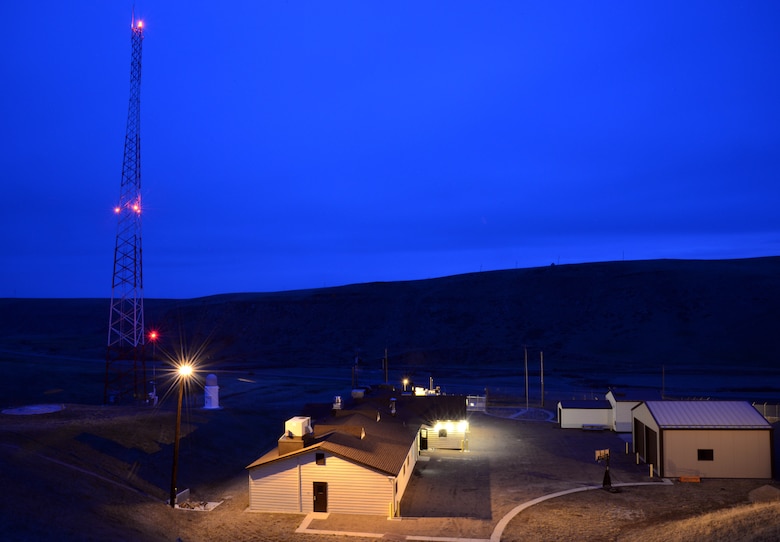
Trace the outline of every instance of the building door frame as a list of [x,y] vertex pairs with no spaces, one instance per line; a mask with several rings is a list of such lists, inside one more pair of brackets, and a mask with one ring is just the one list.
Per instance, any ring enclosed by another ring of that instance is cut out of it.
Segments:
[[328,482],[315,482],[313,484],[313,512],[327,512],[328,498]]

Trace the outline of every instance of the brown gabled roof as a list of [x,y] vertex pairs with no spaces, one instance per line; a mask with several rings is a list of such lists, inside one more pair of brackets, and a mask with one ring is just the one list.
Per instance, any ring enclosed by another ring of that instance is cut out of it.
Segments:
[[410,449],[415,441],[417,431],[398,431],[393,434],[388,431],[376,431],[377,427],[366,428],[365,438],[357,439],[353,436],[343,433],[333,433],[321,444],[321,449],[348,460],[358,463],[385,474],[396,476],[400,473]]
[[348,410],[335,411],[327,419],[315,422],[313,444],[280,456],[276,447],[245,468],[251,469],[289,458],[317,451],[323,451],[391,476],[398,476],[421,426],[440,420],[457,420],[466,418],[465,398],[461,396],[395,397],[396,415],[392,415],[389,408],[390,394],[361,402]]
[[289,458],[317,451],[325,451],[342,458],[362,465],[387,475],[397,476],[403,467],[408,453],[415,441],[418,427],[408,426],[401,421],[388,417],[376,421],[375,417],[367,416],[362,413],[353,413],[329,419],[327,424],[314,424],[315,433],[312,445],[280,456],[277,448],[273,449],[245,468],[251,469]]
[[337,425],[317,424],[314,429],[314,434],[315,438],[321,438],[331,433],[335,432],[350,435],[354,437],[361,438],[365,438],[365,429],[363,426],[355,425]]

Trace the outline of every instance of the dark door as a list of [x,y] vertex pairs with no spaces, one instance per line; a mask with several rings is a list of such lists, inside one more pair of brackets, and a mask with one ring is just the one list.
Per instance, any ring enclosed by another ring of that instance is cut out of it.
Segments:
[[657,433],[648,427],[646,433],[646,437],[647,455],[645,459],[645,463],[654,465],[657,476],[661,476],[662,473],[659,467],[658,446],[658,437]]
[[315,512],[327,512],[327,482],[313,482],[314,502],[313,508]]
[[428,433],[427,429],[421,429],[420,432],[420,450],[427,450],[428,448]]
[[634,430],[633,434],[634,440],[633,444],[634,448],[634,452],[638,453],[642,459],[646,459],[647,455],[645,445],[645,425],[638,420],[634,419]]

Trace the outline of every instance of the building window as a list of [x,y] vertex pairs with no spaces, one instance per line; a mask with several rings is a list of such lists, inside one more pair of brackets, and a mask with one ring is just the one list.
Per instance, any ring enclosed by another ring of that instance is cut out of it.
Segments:
[[439,430],[439,435],[438,433],[439,438],[446,438],[447,436],[447,429],[443,428]]
[[698,449],[698,461],[714,461],[714,449]]
[[325,465],[325,454],[323,453],[316,453],[315,457],[317,466],[318,465]]

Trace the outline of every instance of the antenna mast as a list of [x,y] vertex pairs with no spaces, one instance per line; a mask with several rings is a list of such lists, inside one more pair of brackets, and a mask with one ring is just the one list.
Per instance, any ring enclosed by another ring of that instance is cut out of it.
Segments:
[[143,22],[135,19],[134,12],[131,24],[131,39],[130,92],[119,201],[114,210],[118,219],[118,223],[114,256],[113,274],[108,336],[104,393],[104,403],[114,402],[131,394],[135,400],[146,395],[146,378],[145,369],[141,226],[140,111],[140,101]]

